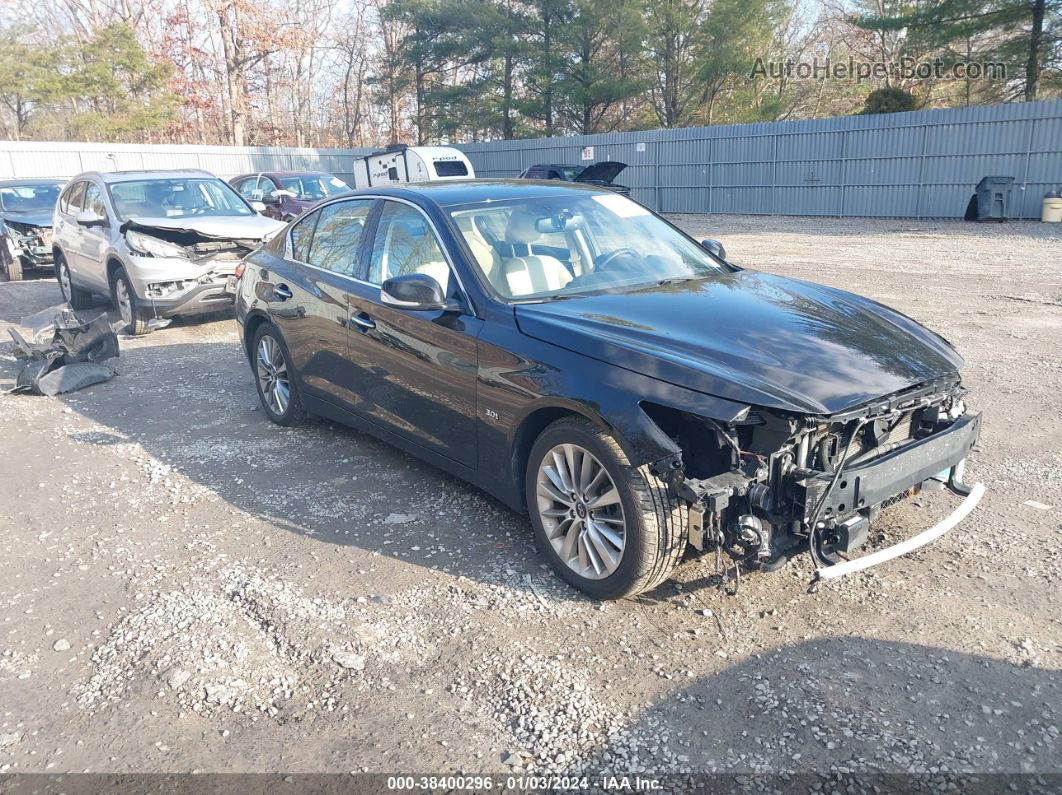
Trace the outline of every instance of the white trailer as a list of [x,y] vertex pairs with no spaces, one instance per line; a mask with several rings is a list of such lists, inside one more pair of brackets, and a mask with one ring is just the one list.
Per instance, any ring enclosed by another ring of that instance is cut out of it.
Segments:
[[413,147],[395,143],[382,152],[378,152],[356,159],[353,164],[355,189],[399,183],[475,178],[472,164],[463,153],[451,147],[419,146]]

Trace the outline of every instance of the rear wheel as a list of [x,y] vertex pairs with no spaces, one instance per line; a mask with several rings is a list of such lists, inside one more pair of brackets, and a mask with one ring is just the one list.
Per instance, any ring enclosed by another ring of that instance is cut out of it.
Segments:
[[62,253],[56,251],[54,259],[54,268],[63,298],[67,301],[74,310],[81,310],[90,308],[93,302],[93,298],[91,293],[75,286],[72,281],[69,267]]
[[644,467],[632,467],[616,441],[605,431],[584,418],[562,418],[545,429],[537,439],[530,454],[525,477],[528,508],[539,546],[559,575],[571,585],[598,599],[615,599],[633,596],[658,586],[672,573],[682,556],[688,538],[687,508],[669,494],[666,485]]
[[270,419],[277,424],[290,427],[302,424],[306,417],[290,357],[279,333],[272,325],[265,323],[257,329],[253,341],[253,361],[256,384],[261,403]]
[[112,300],[120,315],[127,333],[132,336],[144,335],[148,330],[147,318],[138,306],[134,290],[124,268],[119,267],[114,273],[111,280]]

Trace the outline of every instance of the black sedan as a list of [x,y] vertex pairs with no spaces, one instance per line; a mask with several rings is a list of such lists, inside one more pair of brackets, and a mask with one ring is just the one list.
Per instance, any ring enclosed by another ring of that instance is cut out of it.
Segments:
[[[950,528],[975,505],[983,489],[961,483],[965,458],[978,437],[980,415],[966,412],[958,373],[962,360],[944,339],[896,311],[844,291],[735,267],[712,240],[699,243],[635,202],[604,189],[538,182],[470,181],[356,191],[319,205],[247,259],[237,285],[237,318],[263,406],[274,423],[296,426],[309,412],[361,428],[482,488],[517,510],[528,510],[541,549],[564,580],[599,598],[627,597],[665,581],[688,549],[724,551],[734,567],[773,569],[809,549],[821,578],[863,567],[916,548]],[[922,488],[947,486],[967,497],[949,520],[893,548],[845,561],[867,538],[867,523],[887,504]]]

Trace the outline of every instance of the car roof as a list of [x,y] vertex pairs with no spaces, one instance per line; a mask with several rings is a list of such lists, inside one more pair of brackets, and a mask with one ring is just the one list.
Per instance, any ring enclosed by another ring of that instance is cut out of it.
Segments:
[[391,186],[360,189],[352,192],[352,195],[368,195],[393,196],[397,198],[423,198],[442,206],[489,201],[500,201],[525,198],[544,198],[582,193],[615,194],[611,191],[590,185],[548,180],[506,179],[471,179],[467,180],[443,180],[415,183],[402,183]]
[[239,179],[261,175],[267,177],[276,177],[280,178],[306,176],[326,176],[330,177],[334,175],[327,172],[311,170],[293,170],[289,171],[260,171],[243,173],[231,179]]
[[210,178],[218,179],[215,174],[201,169],[180,169],[176,170],[138,170],[105,172],[97,171],[90,171],[79,174],[71,180],[94,178],[107,184],[153,179]]
[[538,163],[527,166],[526,168],[584,168],[582,166],[571,164],[549,163]]
[[9,187],[31,185],[53,185],[60,186],[65,184],[68,180],[55,178],[25,178],[17,179],[13,178],[9,179],[0,180],[0,187]]

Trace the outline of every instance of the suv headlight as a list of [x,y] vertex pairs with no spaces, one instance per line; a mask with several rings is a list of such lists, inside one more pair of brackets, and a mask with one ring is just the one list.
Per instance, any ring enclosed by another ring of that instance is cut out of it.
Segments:
[[188,258],[187,251],[182,247],[133,230],[125,231],[125,239],[130,248],[136,253],[147,256]]

